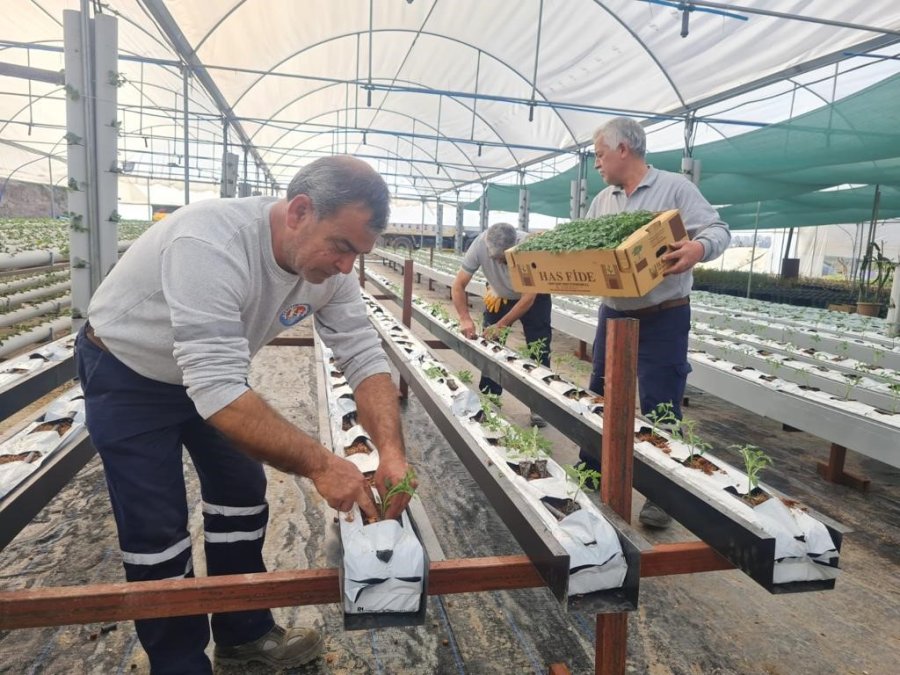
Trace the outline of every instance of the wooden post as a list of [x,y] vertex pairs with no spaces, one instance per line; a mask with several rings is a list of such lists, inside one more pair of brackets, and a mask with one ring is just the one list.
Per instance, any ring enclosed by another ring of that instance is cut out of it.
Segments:
[[[403,326],[411,327],[412,309],[413,277],[413,259],[407,259],[404,261],[403,278],[402,319]],[[400,397],[404,399],[408,397],[409,390],[407,381],[401,377],[399,389],[400,391]]]
[[[601,501],[607,504],[627,522],[631,521],[631,509],[633,473],[634,410],[638,349],[639,320],[634,319],[613,319],[607,321],[607,332],[602,445],[601,452]],[[627,648],[627,613],[597,614],[595,645],[595,674],[600,675],[623,675],[625,671]]]
[[358,258],[359,264],[358,263],[359,273],[359,279],[360,287],[364,289],[365,287],[365,258],[364,254],[360,254]]
[[582,340],[578,340],[578,347],[574,355],[580,360],[584,361],[588,361],[593,360],[588,356],[587,347],[587,343]]
[[639,321],[635,319],[613,319],[607,321],[607,332],[601,465],[602,469],[601,486],[601,500],[607,504],[627,522],[631,521],[631,510],[633,475],[633,452],[636,382]]
[[870,484],[870,479],[850,473],[846,472],[844,468],[847,448],[832,442],[831,447],[829,461],[827,464],[820,462],[817,465],[818,473],[826,480],[833,483],[842,484],[860,491],[868,491]]
[[429,258],[429,267],[433,267],[434,254],[435,248],[434,244],[430,247]]

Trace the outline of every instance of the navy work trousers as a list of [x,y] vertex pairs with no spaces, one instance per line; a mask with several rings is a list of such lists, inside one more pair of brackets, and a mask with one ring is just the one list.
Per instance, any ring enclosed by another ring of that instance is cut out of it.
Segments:
[[[550,363],[550,348],[552,336],[551,323],[551,315],[552,305],[550,295],[546,294],[538,294],[531,308],[520,318],[526,342],[530,343],[541,340],[545,340],[540,359],[542,365],[549,367]],[[510,311],[517,301],[508,299],[497,312],[483,311],[483,324],[485,328],[498,322]],[[502,387],[494,381],[486,377],[482,376],[479,383],[479,391],[497,395],[502,394]]]
[[[208,576],[266,571],[261,554],[269,511],[265,500],[266,480],[261,464],[236,449],[226,438],[200,417],[185,388],[143,377],[86,338],[83,329],[76,338],[76,368],[85,395],[86,423],[91,439],[102,459],[128,582],[193,577],[191,539],[188,529],[188,507],[182,464],[183,447],[188,450],[200,479],[204,528],[204,543]],[[135,627],[155,675],[212,673],[210,663],[204,652],[209,640],[210,624],[207,615],[138,620]],[[213,614],[211,631],[217,644],[236,645],[255,640],[275,626],[269,609]]]
[[[691,370],[687,357],[691,315],[688,304],[663,310],[640,318],[637,373],[641,413],[647,415],[661,403],[671,403],[675,414],[680,420],[682,416],[681,405],[686,386],[687,377]],[[606,359],[606,319],[627,318],[629,314],[601,305],[598,314],[598,323],[593,348],[593,365],[589,388],[597,394],[603,394]],[[579,458],[591,468],[599,471],[599,449],[586,450],[582,447]]]

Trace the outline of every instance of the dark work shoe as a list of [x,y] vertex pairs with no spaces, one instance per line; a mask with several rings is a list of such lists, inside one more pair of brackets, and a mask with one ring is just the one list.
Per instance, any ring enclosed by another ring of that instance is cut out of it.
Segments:
[[266,634],[252,642],[234,646],[215,645],[214,653],[216,662],[224,664],[241,664],[254,661],[282,668],[296,667],[312,661],[323,651],[323,638],[316,629],[300,627],[286,629],[276,626]]
[[540,416],[536,414],[532,414],[530,417],[530,426],[534,427],[543,428],[547,426],[547,422]]
[[671,524],[672,518],[665,511],[655,504],[648,500],[645,503],[639,515],[639,520],[644,526],[660,529],[665,529]]

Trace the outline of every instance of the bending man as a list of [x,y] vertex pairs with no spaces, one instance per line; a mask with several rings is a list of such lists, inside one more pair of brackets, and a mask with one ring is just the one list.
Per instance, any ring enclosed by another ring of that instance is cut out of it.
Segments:
[[[525,238],[527,233],[518,231],[509,223],[495,223],[473,241],[466,253],[451,289],[452,302],[460,319],[460,330],[466,338],[475,339],[476,330],[468,308],[466,288],[477,271],[481,268],[490,286],[485,296],[485,309],[483,315],[483,338],[496,339],[503,328],[511,327],[516,321],[521,321],[526,342],[530,344],[537,342],[541,344],[539,360],[545,366],[550,366],[551,320],[551,300],[548,294],[520,294],[512,288],[505,252]],[[482,375],[478,390],[498,396],[502,391],[501,385]],[[547,424],[540,416],[532,414],[530,420],[531,425],[543,427]]]
[[[283,199],[264,197],[202,201],[182,208],[147,230],[131,247],[97,290],[88,309],[89,320],[75,341],[78,372],[85,394],[87,426],[104,465],[128,581],[193,577],[193,565],[182,463],[182,445],[190,454],[200,479],[208,575],[265,572],[262,552],[268,512],[263,464],[309,479],[330,506],[346,512],[356,503],[366,515],[375,515],[375,505],[364,477],[352,463],[335,455],[270,407],[246,382],[251,358],[277,334],[313,314],[320,334],[356,392],[360,418],[382,455],[375,482],[383,495],[386,482],[397,483],[407,471],[396,393],[379,339],[368,322],[357,282],[350,274],[356,255],[371,250],[389,215],[389,192],[382,178],[365,163],[347,156],[317,160],[297,173]],[[214,614],[211,622],[217,660],[225,662],[261,661],[277,667],[295,667],[318,656],[323,638],[313,629],[276,627],[269,609]],[[138,634],[154,673],[212,673],[204,651],[209,639],[209,619],[204,615],[135,621]],[[390,517],[405,509],[408,497],[392,503]]]

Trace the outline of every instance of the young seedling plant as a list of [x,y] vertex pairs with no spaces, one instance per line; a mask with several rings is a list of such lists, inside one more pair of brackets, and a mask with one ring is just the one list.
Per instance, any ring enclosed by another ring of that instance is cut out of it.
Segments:
[[416,480],[416,476],[413,468],[409,466],[406,472],[400,481],[391,486],[389,479],[386,483],[387,490],[380,503],[380,519],[383,520],[392,502],[398,495],[405,494],[411,497],[414,495],[416,489],[413,484]]
[[600,472],[589,468],[584,462],[574,465],[564,465],[563,467],[566,474],[571,480],[571,484],[575,485],[575,490],[569,497],[575,501],[579,493],[583,492],[586,488],[595,491],[599,489],[599,483],[601,476]]
[[696,421],[688,419],[682,419],[676,431],[673,431],[673,435],[677,434],[678,438],[688,447],[689,455],[687,459],[688,464],[693,463],[696,457],[702,456],[706,450],[710,449],[711,445],[703,440],[695,433]]
[[652,411],[647,414],[648,419],[651,423],[651,431],[653,435],[660,436],[659,431],[664,428],[668,430],[677,430],[681,422],[674,412],[674,407],[671,402],[659,403]]
[[541,358],[546,349],[546,338],[541,338],[541,339],[529,342],[524,345],[517,350],[518,355],[524,359],[532,361],[537,364],[540,364]]
[[482,417],[480,423],[486,428],[492,431],[499,431],[502,426],[502,419],[496,411],[500,409],[502,405],[499,395],[482,392],[479,396],[481,404],[481,409]]
[[747,495],[750,495],[759,483],[759,474],[765,468],[773,464],[772,459],[756,446],[750,444],[742,446],[731,446],[738,449],[745,463],[745,469],[748,479],[748,484]]
[[423,369],[423,373],[430,379],[438,379],[446,376],[446,371],[441,367],[437,365],[433,365]]
[[456,371],[455,375],[462,383],[468,384],[472,382],[473,378],[472,372],[466,369]]

